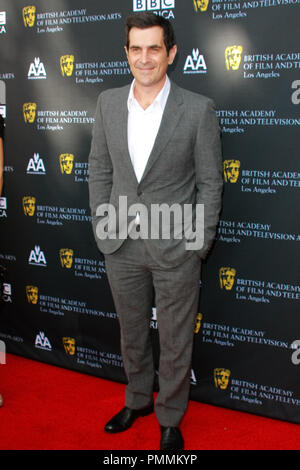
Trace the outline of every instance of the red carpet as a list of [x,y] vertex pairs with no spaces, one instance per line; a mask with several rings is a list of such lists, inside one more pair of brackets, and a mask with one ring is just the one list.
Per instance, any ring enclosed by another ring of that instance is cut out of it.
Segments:
[[[102,429],[108,419],[123,406],[124,385],[116,383],[11,355],[7,355],[7,365],[0,365],[0,390],[4,400],[4,405],[0,410],[0,450],[157,450],[159,445],[160,431],[154,415],[139,419],[131,429],[118,435],[108,435]],[[186,443],[186,450],[300,450],[300,425],[293,424],[194,402],[190,402],[188,410],[181,427]]]

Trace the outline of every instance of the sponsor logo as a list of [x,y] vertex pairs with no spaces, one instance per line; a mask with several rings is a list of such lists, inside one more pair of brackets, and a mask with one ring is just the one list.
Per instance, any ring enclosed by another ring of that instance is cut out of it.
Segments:
[[227,292],[232,291],[235,295],[235,299],[241,301],[252,301],[258,303],[269,303],[274,300],[279,300],[283,301],[292,300],[300,300],[300,285],[294,284],[289,284],[286,282],[276,281],[245,279],[237,277],[237,273],[235,269],[231,267],[223,267],[219,269],[219,281],[220,289]]
[[225,52],[225,60],[226,68],[229,72],[229,70],[236,71],[238,70],[241,64],[243,48],[241,45],[232,45],[234,46],[230,46],[226,47]]
[[203,317],[202,313],[197,313],[195,321],[194,333],[197,334],[198,334],[201,328],[201,324]]
[[22,9],[22,13],[24,25],[27,29],[28,26],[29,28],[33,27],[35,23],[36,11],[36,7],[34,6],[26,6]]
[[229,243],[241,243],[241,240],[247,238],[254,238],[258,240],[288,241],[296,242],[300,242],[300,234],[275,231],[270,223],[264,223],[248,221],[220,220],[218,226],[218,233],[217,240]]
[[36,103],[24,103],[23,106],[23,115],[25,123],[30,123],[30,124],[34,123],[36,115],[37,106]]
[[[269,406],[271,402],[273,407],[276,402],[279,406],[288,405],[296,407],[300,407],[300,399],[296,398],[294,394],[294,391],[280,388],[269,384],[262,384],[248,381],[243,378],[242,379],[233,377],[231,373],[230,383],[223,390],[220,386],[221,393],[227,395],[227,397],[235,401],[247,403],[247,405],[263,406]],[[228,382],[225,378],[224,383]]]
[[158,329],[157,318],[157,314],[156,307],[152,307],[152,315],[150,321],[150,328],[154,329]]
[[77,346],[77,363],[82,364],[80,365],[88,366],[92,368],[100,369],[104,366],[112,366],[120,368],[123,368],[123,363],[122,356],[118,353],[111,352],[105,351],[101,351],[87,347],[81,346]]
[[65,26],[77,25],[80,26],[85,23],[91,23],[109,21],[118,20],[122,18],[122,14],[118,12],[106,13],[97,13],[89,14],[86,8],[81,9],[65,10],[57,11],[37,12],[35,6],[25,6],[22,11],[23,20],[25,28],[33,28],[35,25],[37,34],[49,33],[53,34],[63,32]]
[[71,222],[86,222],[90,223],[92,219],[90,215],[88,215],[88,208],[79,208],[61,207],[49,205],[43,205],[37,204],[35,197],[31,196],[24,196],[23,199],[23,206],[24,214],[30,216],[36,215],[36,220],[37,224],[45,224],[55,226],[62,226],[66,223]]
[[187,56],[184,67],[183,72],[185,74],[203,74],[207,73],[207,68],[204,57],[202,54],[201,55],[198,48],[192,50],[192,54]]
[[28,79],[45,79],[47,78],[46,71],[44,65],[40,60],[40,58],[36,57],[33,62],[30,63],[28,74]]
[[63,131],[65,126],[72,125],[93,124],[95,120],[94,117],[89,117],[87,110],[37,110],[37,103],[23,103],[23,114],[25,123],[32,124],[36,122],[36,129],[39,131]]
[[229,380],[230,378],[231,372],[229,369],[221,368],[215,368],[213,372],[214,372],[214,382],[215,386],[217,389],[226,390],[229,384]]
[[133,0],[133,11],[135,12],[146,11],[150,11],[154,13],[169,19],[174,17],[173,9],[175,8],[175,0]]
[[223,164],[225,183],[235,183],[240,182],[240,190],[244,193],[251,193],[265,195],[275,194],[280,191],[295,190],[300,187],[300,171],[286,170],[283,169],[279,170],[270,169],[266,170],[246,169],[242,169],[240,161],[235,159],[226,159]]
[[60,166],[61,173],[64,174],[70,175],[71,174],[73,169],[74,155],[69,153],[64,153],[66,154],[60,154],[59,158]]
[[28,174],[41,175],[45,175],[46,171],[45,166],[43,160],[38,153],[34,153],[33,157],[30,158],[27,166],[26,173]]
[[71,299],[55,297],[51,295],[39,294],[39,304],[41,312],[51,314],[57,316],[64,316],[65,312],[92,316],[93,317],[103,318],[117,320],[117,314],[114,312],[100,311],[90,307],[85,301],[79,300],[73,298]]
[[115,76],[126,75],[130,75],[131,72],[127,60],[105,60],[80,63],[74,62],[74,55],[65,55],[60,57],[60,69],[62,77],[68,77],[75,76],[75,84],[93,84],[102,83],[107,78],[111,78]]
[[234,347],[242,343],[248,344],[259,345],[275,348],[291,349],[294,345],[290,345],[289,341],[270,337],[269,338],[266,331],[251,329],[229,325],[204,322],[202,329],[202,339],[204,343],[208,343],[220,346],[221,347]]
[[209,0],[193,0],[194,10],[197,12],[203,12],[207,11],[207,9],[209,4]]
[[[211,18],[214,20],[238,20],[244,18],[248,16],[248,10],[253,11],[264,8],[274,7],[283,8],[300,3],[300,0],[262,0],[246,2],[236,2],[225,0],[213,0],[211,3]],[[204,0],[192,0],[194,5],[194,9],[196,12],[207,11],[205,10],[201,10],[201,8],[205,8],[206,3],[204,3]],[[256,14],[260,14],[257,11]]]
[[46,258],[44,253],[39,246],[36,245],[30,252],[29,258],[28,261],[30,265],[36,266],[47,267],[47,265]]
[[74,253],[72,249],[68,248],[62,248],[59,253],[60,257],[61,266],[64,268],[69,269],[72,267],[73,261],[73,257]]
[[300,68],[300,52],[275,52],[265,53],[248,51],[242,57],[243,49],[243,45],[228,45],[225,50],[225,63],[227,71],[234,71],[236,74],[238,70],[242,70],[241,78],[246,79],[278,79],[284,71],[299,70]]
[[6,11],[0,11],[0,34],[5,34],[6,32]]
[[0,209],[7,209],[7,198],[5,197],[0,197]]
[[284,116],[283,118],[279,116],[277,110],[273,109],[246,109],[240,110],[232,109],[230,110],[218,110],[217,114],[221,128],[222,133],[239,134],[244,134],[248,128],[254,126],[270,128],[279,127],[293,127],[300,126],[300,120],[297,114],[295,117]]
[[68,77],[72,76],[73,71],[74,67],[74,55],[68,54],[70,55],[64,55],[60,57],[60,65],[61,73],[63,77]]
[[219,270],[219,276],[220,288],[223,289],[228,290],[232,290],[232,288],[234,284],[235,279],[236,271],[234,268],[230,267],[221,267]]
[[26,287],[26,294],[27,302],[31,304],[36,305],[38,301],[38,287],[36,286],[29,285],[27,286]]
[[9,283],[3,283],[2,286],[2,300],[5,302],[12,302],[12,285]]
[[5,197],[0,197],[0,218],[6,218],[7,216],[7,198]]
[[66,355],[74,356],[76,352],[76,342],[74,338],[68,337],[63,337],[62,340]]
[[60,154],[59,159],[59,163],[60,173],[64,175],[69,175],[73,173],[74,175],[74,182],[86,183],[88,182],[89,168],[89,162],[75,162],[75,158],[73,154],[66,153],[64,154]]
[[238,179],[239,175],[240,165],[240,161],[235,159],[228,159],[223,162],[224,180],[225,182],[236,183]]
[[23,210],[25,215],[28,216],[32,217],[35,214],[36,198],[32,196],[24,196],[22,200],[23,204]]
[[53,350],[50,342],[45,333],[41,331],[36,336],[35,343],[35,347],[41,349],[49,351]]
[[190,374],[190,383],[192,386],[196,386],[197,385],[197,381],[194,369],[191,369]]

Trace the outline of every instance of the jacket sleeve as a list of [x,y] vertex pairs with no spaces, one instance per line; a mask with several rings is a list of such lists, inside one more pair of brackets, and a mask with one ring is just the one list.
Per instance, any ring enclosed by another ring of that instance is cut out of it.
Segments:
[[106,139],[105,128],[101,108],[102,104],[103,94],[100,94],[97,103],[95,115],[89,159],[89,197],[92,219],[93,229],[95,235],[96,226],[101,217],[96,215],[97,208],[101,205],[109,203],[112,186],[113,170]]
[[195,149],[194,153],[196,174],[196,186],[197,190],[196,197],[196,204],[204,204],[204,227],[200,227],[204,232],[204,242],[203,246],[198,252],[199,256],[203,259],[207,256],[215,238],[215,234],[221,208],[221,203],[223,186],[222,165],[221,145],[220,130],[214,103],[212,100],[208,99],[200,120],[195,145]]

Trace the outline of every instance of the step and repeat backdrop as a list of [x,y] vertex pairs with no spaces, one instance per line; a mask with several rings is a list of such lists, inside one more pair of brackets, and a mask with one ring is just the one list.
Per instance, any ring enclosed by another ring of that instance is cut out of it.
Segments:
[[[0,245],[1,287],[0,339],[7,352],[119,382],[126,383],[119,343],[119,326],[106,275],[104,262],[93,238],[88,197],[88,157],[97,96],[104,89],[125,85],[132,80],[124,49],[124,26],[126,17],[134,12],[150,10],[171,20],[175,29],[179,52],[175,63],[170,70],[170,78],[185,88],[211,97],[215,100],[222,133],[224,181],[223,207],[213,251],[203,266],[199,311],[195,324],[195,341],[191,377],[191,398],[198,401],[300,423],[300,312],[299,308],[300,292],[299,260],[300,234],[299,206],[300,184],[299,142],[300,122],[300,57],[299,28],[300,0],[254,0],[250,1],[212,0],[37,0],[27,4],[25,0],[0,0],[0,111],[6,120],[5,143],[4,191],[0,200],[1,240]],[[159,357],[155,303],[150,324],[156,361]]]

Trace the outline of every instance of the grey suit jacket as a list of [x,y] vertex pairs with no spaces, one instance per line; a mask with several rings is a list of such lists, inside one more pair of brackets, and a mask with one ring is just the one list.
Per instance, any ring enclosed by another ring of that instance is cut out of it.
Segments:
[[[127,102],[130,86],[107,90],[100,94],[97,103],[89,161],[89,182],[90,204],[95,237],[100,251],[106,254],[114,253],[124,241],[124,237],[120,239],[118,235],[119,226],[115,238],[99,239],[97,235],[97,224],[104,221],[104,214],[97,215],[97,209],[101,204],[110,203],[115,209],[119,221],[119,196],[127,196],[127,207],[141,202],[151,213],[151,204],[178,204],[182,207],[186,204],[204,204],[204,244],[197,252],[201,258],[205,258],[213,242],[221,204],[221,196],[223,183],[222,176],[220,134],[213,101],[208,98],[183,89],[171,82],[171,88],[158,133],[141,181],[137,181],[128,150],[127,129]],[[180,264],[192,252],[186,250],[186,240],[172,235],[170,239],[146,239],[148,250],[159,265],[170,267]],[[131,216],[127,220],[128,227],[135,216]],[[149,232],[151,223],[149,218]]]

